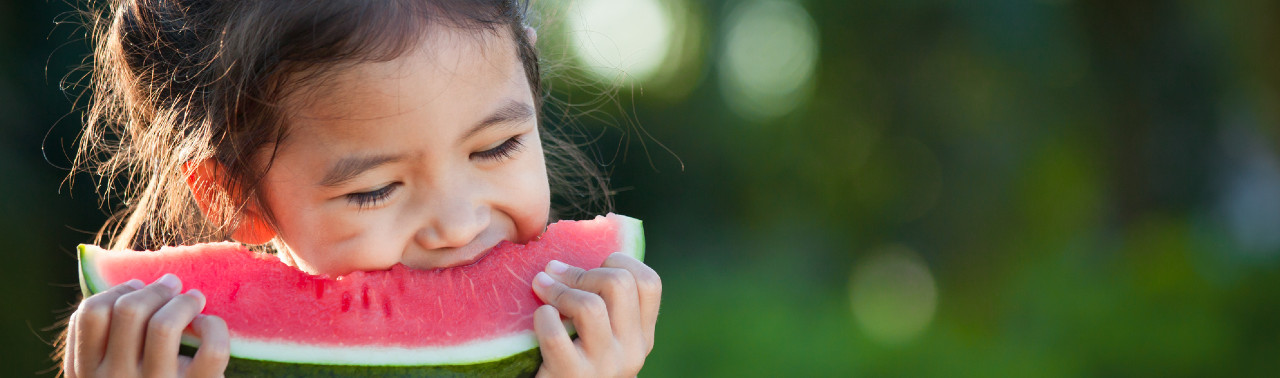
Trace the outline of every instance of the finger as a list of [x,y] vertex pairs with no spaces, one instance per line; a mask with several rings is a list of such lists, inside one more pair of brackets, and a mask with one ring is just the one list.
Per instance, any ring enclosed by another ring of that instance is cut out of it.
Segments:
[[643,332],[646,337],[647,346],[650,351],[654,344],[654,337],[661,299],[662,285],[659,275],[650,267],[636,259],[623,253],[613,253],[602,263],[602,267],[612,267],[624,269],[630,272],[635,279],[639,300],[639,310],[641,315]]
[[64,376],[68,378],[76,378],[74,367],[75,353],[77,340],[77,332],[75,332],[75,322],[76,314],[74,311],[69,318],[66,330],[67,335],[63,345],[63,352],[62,371]]
[[562,283],[556,281],[544,272],[539,272],[535,277],[533,286],[535,293],[545,302],[555,307],[557,311],[569,318],[579,333],[579,339],[583,344],[583,348],[587,355],[593,359],[606,351],[611,350],[614,336],[609,322],[608,311],[603,299],[598,295],[578,289],[571,288]]
[[228,328],[224,320],[219,317],[210,315],[197,315],[192,323],[192,328],[196,336],[200,338],[200,346],[188,365],[184,369],[183,376],[192,377],[221,377],[227,366],[230,356],[229,352],[230,348]]
[[191,323],[196,315],[202,310],[206,299],[200,291],[193,289],[184,294],[176,296],[163,305],[150,319],[147,325],[143,356],[142,371],[146,377],[172,376],[178,370],[178,358],[183,330]]
[[536,309],[534,315],[534,331],[537,338],[543,359],[544,367],[552,371],[577,365],[584,358],[574,344],[560,317],[560,313],[551,305],[544,305]]
[[587,270],[566,264],[557,260],[551,260],[546,266],[545,271],[558,281],[563,283],[572,288],[583,289],[581,281]]
[[141,281],[131,280],[89,297],[82,301],[74,315],[73,330],[75,342],[72,346],[75,359],[72,363],[75,374],[80,377],[89,377],[94,376],[94,372],[103,361],[107,346],[107,336],[111,321],[112,310],[116,301],[123,295],[139,290],[144,285]]
[[112,320],[105,359],[117,366],[129,366],[136,365],[142,352],[147,324],[154,313],[180,291],[181,283],[173,274],[166,274],[145,288],[121,296],[117,299],[112,312]]
[[[646,340],[643,336],[636,283],[630,272],[620,268],[605,267],[583,271],[578,268],[553,260],[548,264],[547,271],[555,278],[564,277],[561,281],[572,287],[599,295],[605,302],[613,334],[625,345],[636,345],[643,346]],[[569,277],[575,278],[576,282],[567,284]]]

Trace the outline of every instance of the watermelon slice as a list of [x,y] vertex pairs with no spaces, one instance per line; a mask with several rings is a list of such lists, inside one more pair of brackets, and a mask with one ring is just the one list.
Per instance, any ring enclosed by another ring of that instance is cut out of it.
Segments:
[[[168,272],[180,277],[185,289],[200,289],[208,299],[203,313],[224,318],[231,334],[229,375],[417,375],[427,373],[494,375],[520,375],[535,372],[541,359],[533,329],[533,311],[542,304],[529,286],[533,278],[552,258],[582,268],[599,267],[610,253],[621,252],[641,260],[645,245],[640,220],[611,213],[588,221],[563,221],[551,224],[539,239],[524,245],[503,242],[474,264],[444,269],[416,270],[397,265],[386,271],[355,272],[337,277],[311,275],[286,265],[273,255],[251,252],[237,243],[216,243],[164,248],[154,252],[110,251],[91,245],[80,245],[81,286],[86,296],[135,278],[150,283]],[[193,345],[199,341],[189,337],[183,343]]]

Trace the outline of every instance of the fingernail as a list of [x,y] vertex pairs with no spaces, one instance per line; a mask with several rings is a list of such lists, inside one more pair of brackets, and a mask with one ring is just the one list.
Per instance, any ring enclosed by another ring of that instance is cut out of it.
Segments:
[[143,281],[136,279],[132,279],[124,283],[126,285],[134,289],[140,289],[144,287],[145,287],[145,285]]
[[535,278],[535,283],[541,286],[545,287],[549,287],[553,285],[554,281],[547,273],[543,272],[538,272]]
[[187,295],[192,295],[190,296],[196,297],[202,301],[205,301],[205,296],[197,289],[191,289],[186,292]]
[[569,266],[568,265],[557,260],[552,260],[548,263],[547,268],[548,272],[558,275],[564,274],[568,270]]
[[172,291],[176,292],[181,284],[180,280],[174,275],[170,273],[166,273],[166,274],[154,282],[167,287]]

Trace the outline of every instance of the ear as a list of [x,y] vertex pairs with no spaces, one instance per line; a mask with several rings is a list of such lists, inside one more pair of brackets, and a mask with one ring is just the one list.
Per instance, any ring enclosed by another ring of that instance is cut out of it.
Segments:
[[529,26],[524,26],[524,31],[529,42],[530,46],[535,46],[537,41],[537,33],[535,29]]
[[[224,170],[222,166],[212,159],[206,159],[199,161],[188,162],[184,166],[188,185],[198,206],[208,221],[214,224],[223,224],[222,213],[219,208],[225,204],[227,199],[239,197],[237,193],[226,190]],[[255,201],[251,201],[238,213],[239,219],[232,223],[236,226],[231,235],[234,240],[246,244],[254,245],[265,244],[275,237],[276,233],[267,221]]]

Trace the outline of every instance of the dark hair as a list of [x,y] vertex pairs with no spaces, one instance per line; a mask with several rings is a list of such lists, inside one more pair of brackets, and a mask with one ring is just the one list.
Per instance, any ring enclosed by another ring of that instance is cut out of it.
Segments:
[[[123,204],[99,232],[95,241],[116,248],[152,249],[167,245],[223,240],[236,228],[237,212],[257,199],[257,185],[267,168],[251,162],[252,153],[275,146],[288,134],[279,104],[292,91],[353,63],[392,60],[409,50],[434,23],[486,33],[511,33],[541,117],[542,89],[537,50],[524,31],[529,13],[528,3],[517,0],[289,0],[257,1],[169,0],[128,0],[108,3],[88,12],[96,45],[90,79],[91,98],[72,171],[94,172],[104,202],[116,197]],[[606,182],[597,169],[567,137],[540,123],[556,214],[564,212],[587,213],[611,207]],[[200,212],[187,185],[188,163],[212,157],[225,168],[215,182],[231,191],[217,196],[219,205],[206,210],[221,224],[211,224]]]

